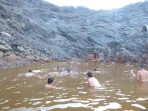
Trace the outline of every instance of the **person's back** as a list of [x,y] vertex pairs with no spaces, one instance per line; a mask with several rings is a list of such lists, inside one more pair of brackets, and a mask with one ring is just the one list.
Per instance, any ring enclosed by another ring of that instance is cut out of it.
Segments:
[[99,87],[100,87],[100,85],[98,81],[95,77],[92,77],[88,79],[88,80],[90,84],[90,86]]
[[87,74],[89,78],[88,77],[88,81],[90,85],[91,86],[96,87],[100,87],[102,85],[100,85],[98,80],[94,77],[93,76],[91,72],[88,72]]
[[148,70],[147,72],[144,68],[145,66],[144,65],[140,65],[141,69],[141,70],[137,72],[137,80],[145,82],[146,81],[148,81]]

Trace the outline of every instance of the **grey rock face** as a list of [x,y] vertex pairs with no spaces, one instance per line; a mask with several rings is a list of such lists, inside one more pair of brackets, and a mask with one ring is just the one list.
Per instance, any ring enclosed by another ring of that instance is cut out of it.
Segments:
[[10,51],[10,49],[3,45],[0,45],[0,49],[2,52],[6,52]]
[[1,51],[0,52],[0,58],[3,58],[4,53]]
[[[59,7],[41,0],[1,0],[0,3],[0,50],[8,53],[3,55],[9,55],[8,51],[13,54],[30,60],[30,58],[34,59],[39,58],[48,58],[61,60],[66,58],[67,59],[78,57],[84,57],[88,52],[92,53],[96,51],[100,53],[100,60],[109,59],[111,58],[116,60],[122,56],[122,58],[125,61],[139,62],[138,58],[145,63],[145,59],[147,59],[148,51],[148,41],[147,43],[148,36],[148,31],[142,27],[147,26],[148,16],[148,3],[147,1],[129,5],[125,7],[118,9],[108,11],[100,10],[96,11],[81,7],[76,8],[72,7]],[[142,57],[141,55],[146,55]],[[7,47],[5,46],[7,43]]]

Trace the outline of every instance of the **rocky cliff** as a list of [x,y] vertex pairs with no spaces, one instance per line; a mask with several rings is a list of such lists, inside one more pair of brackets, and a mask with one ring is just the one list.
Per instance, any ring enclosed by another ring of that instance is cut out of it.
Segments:
[[[122,8],[107,11],[105,10],[97,10],[99,11],[90,10],[84,7],[59,7],[44,1],[40,0],[1,0],[0,3],[0,53],[1,67],[5,63],[7,64],[8,62],[21,60],[26,61],[35,61],[51,59],[58,59],[83,58],[86,53],[98,51],[100,54],[100,60],[109,59],[116,60],[120,62],[124,62],[128,61],[142,63],[148,63],[148,34],[147,30],[148,18],[148,2],[143,2],[132,4]],[[146,27],[142,29],[143,25]]]

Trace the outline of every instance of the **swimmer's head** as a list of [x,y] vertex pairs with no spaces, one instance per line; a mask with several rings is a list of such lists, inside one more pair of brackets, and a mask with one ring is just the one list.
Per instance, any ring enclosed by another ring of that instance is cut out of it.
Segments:
[[48,77],[48,84],[49,84],[53,83],[54,79],[55,78],[50,77],[49,79]]
[[142,69],[146,67],[144,66],[146,65],[142,64],[140,66]]
[[29,68],[28,72],[32,72],[31,68],[30,70]]
[[93,74],[90,72],[88,72],[87,75],[89,77],[93,77]]

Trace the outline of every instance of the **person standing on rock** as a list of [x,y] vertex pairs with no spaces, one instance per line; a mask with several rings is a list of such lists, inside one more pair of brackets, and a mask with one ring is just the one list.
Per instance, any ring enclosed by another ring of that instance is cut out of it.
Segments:
[[143,68],[145,68],[145,65],[141,64],[143,65],[140,65],[141,68],[142,69],[137,72],[137,77],[136,75],[137,80],[141,82],[145,82],[148,81],[148,71],[147,71]]

